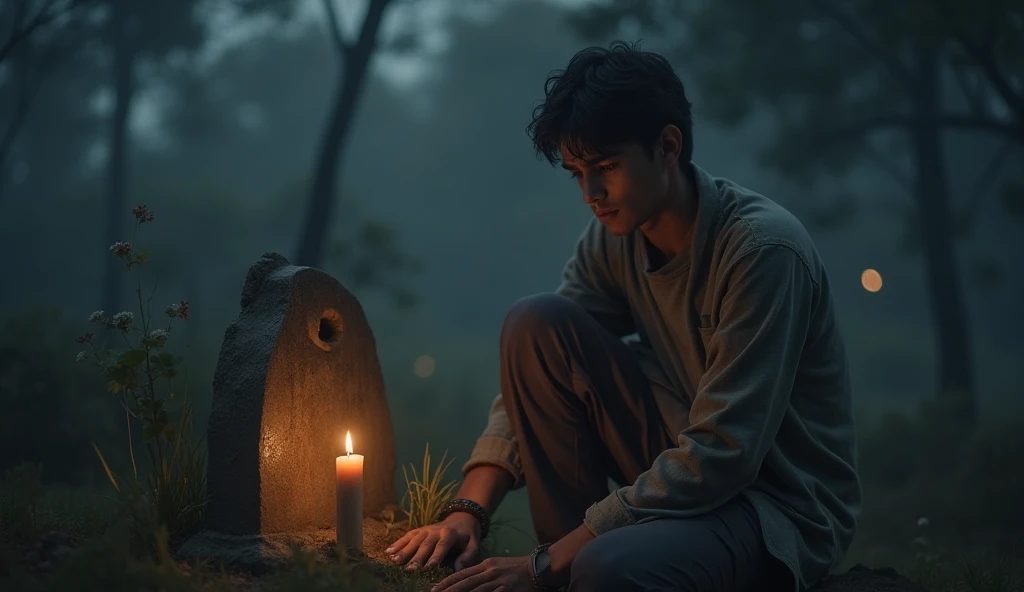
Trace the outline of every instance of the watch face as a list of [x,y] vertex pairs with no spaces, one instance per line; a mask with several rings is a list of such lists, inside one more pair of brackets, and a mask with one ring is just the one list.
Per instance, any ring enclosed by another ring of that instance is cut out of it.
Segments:
[[550,556],[546,548],[538,554],[537,561],[537,574],[545,574],[550,566]]

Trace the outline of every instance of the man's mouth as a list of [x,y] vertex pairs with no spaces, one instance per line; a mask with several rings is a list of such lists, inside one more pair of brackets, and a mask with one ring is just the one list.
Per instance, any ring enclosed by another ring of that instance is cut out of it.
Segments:
[[596,210],[595,214],[599,219],[604,220],[609,219],[615,215],[618,211],[617,209],[605,209],[603,210]]

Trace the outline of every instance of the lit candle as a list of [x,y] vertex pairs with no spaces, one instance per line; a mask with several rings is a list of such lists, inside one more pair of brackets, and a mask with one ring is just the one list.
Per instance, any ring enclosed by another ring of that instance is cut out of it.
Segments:
[[346,454],[336,458],[336,489],[337,511],[336,539],[339,550],[343,548],[362,550],[363,546],[363,506],[362,499],[363,456],[351,453],[353,449],[351,433],[347,432],[345,441],[346,445]]

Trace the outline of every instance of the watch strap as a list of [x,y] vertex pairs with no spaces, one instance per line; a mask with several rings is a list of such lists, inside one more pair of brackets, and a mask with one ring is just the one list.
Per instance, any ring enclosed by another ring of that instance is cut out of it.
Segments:
[[529,562],[531,578],[535,588],[542,592],[554,592],[560,589],[549,585],[543,581],[543,574],[539,573],[537,569],[537,560],[541,553],[546,553],[551,543],[546,543],[537,546],[531,553]]

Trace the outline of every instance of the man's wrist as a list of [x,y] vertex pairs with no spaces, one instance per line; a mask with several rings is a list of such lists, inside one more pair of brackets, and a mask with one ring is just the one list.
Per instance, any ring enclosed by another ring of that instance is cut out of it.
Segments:
[[474,501],[464,498],[457,498],[451,500],[444,504],[439,514],[439,520],[443,520],[456,513],[464,513],[473,517],[478,521],[481,531],[481,539],[486,538],[490,525],[490,516],[483,506]]
[[580,551],[587,543],[595,538],[594,534],[584,523],[550,546],[547,550],[550,557],[550,573],[549,580],[552,585],[562,586],[569,583],[573,561]]
[[545,592],[552,592],[560,588],[552,582],[552,576],[550,558],[548,551],[551,544],[541,544],[534,549],[529,558],[529,572],[535,589]]

